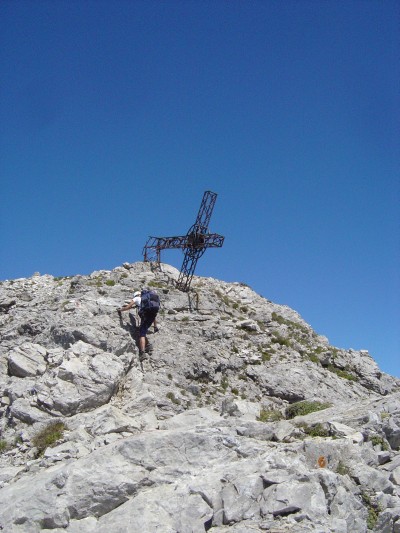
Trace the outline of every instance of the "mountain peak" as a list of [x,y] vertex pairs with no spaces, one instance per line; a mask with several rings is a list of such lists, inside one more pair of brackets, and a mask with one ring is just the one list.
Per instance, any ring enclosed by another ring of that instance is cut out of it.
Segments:
[[[8,280],[0,283],[1,354],[0,359],[1,415],[0,526],[11,531],[38,531],[44,528],[67,531],[226,531],[274,530],[279,531],[365,531],[368,524],[399,526],[400,438],[400,380],[383,373],[366,350],[345,350],[331,346],[327,338],[316,333],[295,310],[266,300],[243,283],[229,283],[209,278],[194,277],[190,293],[184,293],[174,286],[180,271],[164,263],[158,268],[142,262],[94,272],[87,276],[56,277],[37,274],[28,279]],[[132,299],[133,292],[145,286],[156,289],[162,302],[158,318],[159,332],[147,335],[154,349],[149,359],[141,365],[137,354],[138,318],[133,311],[118,316],[117,309]],[[38,437],[57,421],[61,428],[49,445],[40,445]],[[10,508],[9,497],[16,503]]]

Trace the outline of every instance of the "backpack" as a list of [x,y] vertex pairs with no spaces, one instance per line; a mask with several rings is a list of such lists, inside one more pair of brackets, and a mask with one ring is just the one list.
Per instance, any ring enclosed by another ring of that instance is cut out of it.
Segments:
[[150,290],[142,290],[141,295],[141,300],[140,311],[145,311],[151,309],[156,310],[158,311],[160,307],[160,299],[156,291]]

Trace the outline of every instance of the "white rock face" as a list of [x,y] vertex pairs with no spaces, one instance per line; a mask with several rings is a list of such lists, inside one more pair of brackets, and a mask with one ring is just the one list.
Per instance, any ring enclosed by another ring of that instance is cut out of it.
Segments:
[[[326,337],[316,334],[294,310],[262,298],[245,285],[195,277],[189,295],[175,289],[178,270],[163,264],[161,271],[146,263],[126,264],[113,270],[61,279],[46,275],[0,283],[0,530],[9,532],[128,533],[137,532],[198,533],[202,531],[248,533],[252,531],[365,533],[368,526],[378,532],[400,532],[400,381],[381,372],[367,351],[344,350],[330,346]],[[115,310],[143,286],[156,287],[163,303],[158,317],[159,333],[148,333],[154,351],[142,369],[138,361],[137,332],[126,312],[120,320]],[[44,430],[51,434],[44,443]]]

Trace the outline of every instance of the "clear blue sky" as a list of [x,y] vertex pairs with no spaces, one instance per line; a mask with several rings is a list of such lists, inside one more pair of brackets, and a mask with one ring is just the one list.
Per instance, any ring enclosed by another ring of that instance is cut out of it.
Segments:
[[[184,235],[195,219],[204,190],[219,193],[209,229],[227,236],[223,249],[207,251],[198,264],[196,274],[246,283],[268,299],[294,308],[319,332],[340,348],[368,349],[383,370],[400,377],[399,180],[400,3],[389,0],[164,1],[2,0],[0,4],[0,159],[1,193],[0,279],[28,277],[37,271],[57,276],[83,274],[141,260],[141,250],[149,235]],[[162,259],[180,269],[183,253],[169,250]]]

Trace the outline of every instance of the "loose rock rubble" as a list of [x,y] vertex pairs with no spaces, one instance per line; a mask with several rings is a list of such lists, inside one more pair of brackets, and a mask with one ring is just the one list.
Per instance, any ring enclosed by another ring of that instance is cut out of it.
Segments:
[[[400,380],[382,373],[367,351],[344,350],[331,346],[327,338],[316,333],[293,309],[268,301],[243,283],[228,283],[210,278],[195,277],[189,294],[174,288],[179,271],[166,264],[134,263],[84,276],[58,278],[48,275],[0,282],[0,530],[14,532],[120,533],[125,532],[198,533],[202,531],[244,533],[255,531],[340,533],[377,532],[400,533]],[[138,360],[137,331],[126,312],[120,320],[115,309],[131,299],[133,291],[145,286],[157,289],[162,303],[158,319],[160,332],[148,334],[154,350],[142,368]],[[40,439],[52,427],[54,437],[43,443]]]

